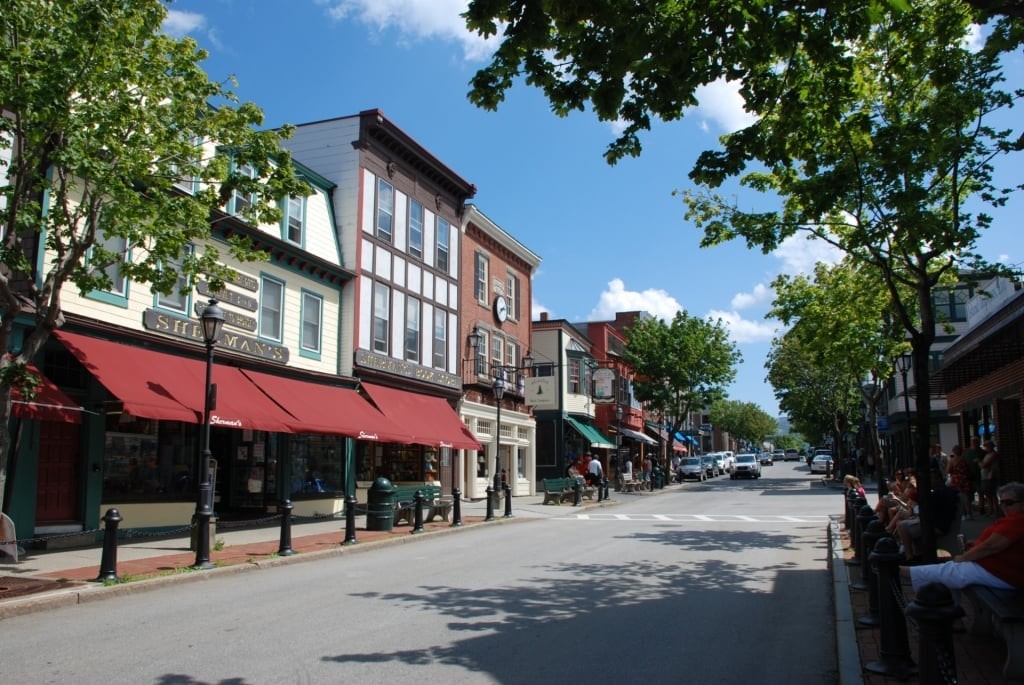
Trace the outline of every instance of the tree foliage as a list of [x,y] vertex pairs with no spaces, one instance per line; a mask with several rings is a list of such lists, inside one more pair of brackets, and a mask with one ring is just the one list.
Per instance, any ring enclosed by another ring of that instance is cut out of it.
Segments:
[[727,331],[721,321],[713,321],[691,316],[680,310],[670,323],[655,318],[641,319],[626,331],[625,360],[635,371],[634,390],[635,397],[671,424],[673,434],[680,429],[689,413],[724,395],[725,389],[734,378],[741,355],[729,339]]
[[[0,348],[9,351],[16,322],[29,329],[17,355],[0,361],[0,491],[6,474],[11,385],[17,385],[31,397],[34,382],[24,365],[38,354],[49,334],[63,324],[62,289],[69,283],[83,293],[111,288],[111,271],[168,295],[182,273],[189,288],[201,274],[217,289],[229,272],[211,238],[211,217],[237,188],[254,198],[244,217],[255,224],[278,221],[277,200],[309,192],[307,186],[296,177],[288,154],[277,146],[283,131],[256,131],[263,114],[254,104],[238,103],[227,85],[211,81],[199,65],[207,55],[190,39],[175,40],[160,31],[167,9],[161,0],[7,0],[0,15],[0,41],[5,49],[0,64],[0,230],[3,236],[0,258]],[[226,246],[237,261],[261,258],[237,237]],[[123,238],[130,247],[128,256],[104,248],[105,238]],[[193,193],[179,192],[172,186],[189,178],[198,182]],[[246,164],[256,171],[252,176],[237,171]],[[185,250],[191,244],[203,246],[193,253]],[[165,268],[170,261],[181,265],[178,270]]]
[[778,430],[778,424],[776,419],[768,414],[754,403],[735,400],[719,399],[712,403],[710,411],[711,422],[715,427],[727,432],[734,438],[760,449],[767,438],[774,435]]

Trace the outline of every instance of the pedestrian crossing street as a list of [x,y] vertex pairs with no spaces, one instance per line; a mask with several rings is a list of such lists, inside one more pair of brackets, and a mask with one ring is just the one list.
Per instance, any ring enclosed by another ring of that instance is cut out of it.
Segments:
[[715,524],[723,523],[754,524],[826,524],[830,517],[826,515],[761,515],[757,516],[724,514],[629,514],[578,513],[556,518],[566,521],[611,521],[634,522],[661,522]]

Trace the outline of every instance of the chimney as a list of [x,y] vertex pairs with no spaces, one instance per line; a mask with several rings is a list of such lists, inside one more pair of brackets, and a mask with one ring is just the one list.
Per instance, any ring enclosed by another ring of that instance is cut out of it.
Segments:
[[544,311],[540,312],[540,321],[548,321],[548,313],[547,311]]

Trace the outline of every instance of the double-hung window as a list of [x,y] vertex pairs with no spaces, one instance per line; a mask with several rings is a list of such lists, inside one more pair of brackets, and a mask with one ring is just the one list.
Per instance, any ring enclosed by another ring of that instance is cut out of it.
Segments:
[[424,209],[422,204],[415,200],[411,200],[409,214],[409,242],[408,251],[410,255],[420,259],[423,257],[423,241]]
[[449,250],[450,228],[449,222],[442,218],[437,217],[436,228],[436,261],[435,265],[437,269],[445,273],[449,272]]
[[[236,189],[233,193],[232,200],[231,215],[240,216],[250,207],[255,203],[255,194],[241,191]],[[256,172],[254,167],[249,164],[242,164],[236,167],[235,173],[240,176],[251,179],[256,178]]]
[[439,308],[434,308],[433,335],[433,367],[438,369],[447,370],[447,320],[448,316],[446,311]]
[[506,296],[508,303],[508,312],[509,316],[513,321],[517,321],[521,320],[520,302],[520,282],[518,276],[509,273],[507,280],[507,287]]
[[261,337],[277,341],[282,341],[284,294],[284,283],[276,279],[266,276],[262,276],[261,284],[259,333]]
[[313,293],[306,292],[302,293],[302,323],[300,341],[301,350],[314,355],[319,355],[321,351],[322,337],[322,316],[323,302],[322,297]]
[[494,335],[491,342],[491,370],[492,376],[496,376],[499,371],[500,367],[504,366],[504,361],[505,341],[500,335]]
[[99,249],[94,248],[91,256],[94,272],[103,271],[110,281],[110,286],[105,292],[120,298],[127,297],[127,279],[122,270],[122,264],[128,260],[128,250],[127,237],[120,235],[104,234],[102,230],[98,230],[96,244]]
[[392,185],[382,179],[378,179],[377,200],[376,234],[379,239],[389,242],[392,242],[395,205],[394,189]]
[[487,360],[489,347],[489,334],[485,331],[479,331],[481,338],[476,350],[476,373],[479,375],[486,375],[487,371]]
[[580,373],[581,361],[578,359],[568,359],[568,392],[572,394],[580,394],[581,392]]
[[477,301],[483,304],[487,304],[487,297],[488,291],[487,287],[488,275],[488,258],[481,252],[475,253],[474,278],[474,295]]
[[177,273],[177,279],[171,292],[167,294],[158,294],[156,303],[159,307],[187,315],[189,299],[188,284],[181,268],[185,256],[191,254],[192,246],[186,246],[178,257],[164,261],[162,269]]
[[390,288],[382,283],[375,283],[373,294],[373,351],[384,353],[389,351],[390,294]]
[[303,244],[304,228],[305,198],[301,196],[289,197],[286,202],[285,231],[285,238],[290,242],[300,246]]
[[405,344],[405,359],[408,361],[418,363],[420,359],[420,345],[421,335],[420,320],[421,304],[419,300],[409,297],[406,301]]

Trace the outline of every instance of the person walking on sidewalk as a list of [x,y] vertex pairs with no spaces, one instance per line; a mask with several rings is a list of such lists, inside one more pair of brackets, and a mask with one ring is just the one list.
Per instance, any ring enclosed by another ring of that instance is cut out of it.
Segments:
[[981,585],[999,589],[1024,588],[1024,484],[1011,481],[998,489],[998,503],[1005,514],[983,530],[976,540],[964,551],[945,563],[914,566],[902,566],[900,570],[901,576],[909,579],[915,592],[928,583],[940,582],[952,590],[958,590],[970,585]]

